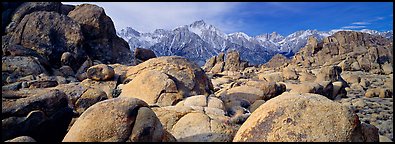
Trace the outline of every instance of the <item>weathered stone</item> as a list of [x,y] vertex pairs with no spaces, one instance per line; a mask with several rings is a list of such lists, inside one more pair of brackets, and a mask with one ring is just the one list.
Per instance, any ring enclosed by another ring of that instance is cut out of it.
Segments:
[[391,63],[386,63],[382,65],[382,70],[384,74],[392,74],[393,72],[393,67]]
[[66,132],[69,123],[73,114],[72,109],[68,107],[66,94],[58,90],[38,89],[33,90],[12,92],[3,92],[2,113],[3,118],[2,125],[2,139],[5,140],[21,135],[27,135],[32,136],[35,140],[43,142],[53,142],[61,140]]
[[224,106],[223,102],[219,99],[215,97],[212,96],[214,95],[208,96],[203,95],[199,95],[197,96],[192,96],[185,99],[179,102],[176,106],[188,106],[186,107],[193,106],[206,107],[219,109],[224,110]]
[[235,51],[228,51],[226,54],[224,69],[224,70],[231,71],[242,71],[245,67],[242,66],[241,63],[239,52]]
[[16,82],[14,83],[2,86],[2,91],[11,90],[15,90],[13,91],[20,89],[22,87],[22,83],[20,82]]
[[284,80],[297,80],[299,76],[297,74],[295,70],[296,69],[294,69],[287,67],[285,69],[284,67],[282,74],[283,72],[283,76]]
[[[18,25],[12,35],[10,39],[10,44],[18,44],[23,46],[34,50],[45,57],[47,57],[49,62],[53,65],[60,66],[60,62],[61,56],[64,52],[70,52],[76,54],[77,61],[81,57],[86,54],[83,48],[82,49],[82,44],[84,40],[84,37],[81,32],[81,28],[79,24],[68,17],[55,12],[37,11],[24,16]],[[76,64],[80,64],[78,61]]]
[[[39,90],[35,92],[32,91],[30,94],[27,94],[27,97],[18,99],[15,101],[7,99],[3,99],[2,110],[2,114],[4,117],[15,116],[22,116],[26,115],[37,107],[44,112],[49,115],[53,114],[59,108],[67,106],[67,96],[62,91],[56,90],[48,90],[42,89],[44,90]],[[18,92],[14,93],[9,93],[12,95],[17,95],[15,96],[21,95]],[[2,94],[8,94],[6,93],[2,92],[4,93]]]
[[207,76],[202,69],[195,64],[190,62],[186,59],[181,57],[175,56],[165,56],[161,57],[150,59],[136,66],[131,67],[128,71],[126,75],[126,79],[124,83],[135,79],[140,73],[151,70],[155,70],[167,75],[171,80],[175,82],[177,90],[177,94],[185,98],[190,96],[197,95],[207,95],[211,94],[213,90],[213,86],[210,80]]
[[70,66],[63,66],[59,68],[59,72],[63,75],[62,76],[66,77],[70,76],[74,76],[75,74],[73,70]]
[[2,72],[7,72],[16,77],[21,77],[31,75],[38,75],[42,73],[46,73],[46,71],[44,67],[33,57],[17,56],[6,56],[2,57]]
[[250,105],[249,109],[252,114],[259,106],[260,106],[266,102],[265,100],[259,100],[255,101],[252,105]]
[[94,80],[98,81],[102,81],[109,80],[113,78],[115,73],[112,67],[108,66],[104,64],[98,64],[100,65],[95,65],[87,69],[86,74],[87,72],[87,77]]
[[285,65],[291,61],[292,60],[287,58],[283,55],[281,54],[277,54],[275,55],[266,63],[262,65],[262,68],[277,68],[282,66]]
[[165,128],[167,130],[174,135],[178,142],[229,142],[232,138],[236,131],[235,127],[226,122],[230,121],[229,117],[224,116],[224,112],[215,112],[216,110],[223,111],[215,108],[194,109],[193,107],[175,106],[168,106],[166,107],[154,108],[153,110],[158,117]]
[[112,94],[116,88],[117,81],[112,80],[108,81],[96,81],[89,79],[84,79],[80,84],[80,85],[85,87],[86,88],[95,88],[100,89],[106,93],[108,98],[113,98]]
[[68,52],[64,52],[61,56],[60,62],[61,60],[61,65],[66,66],[74,66],[76,61],[75,60],[75,59],[72,53]]
[[163,129],[161,124],[153,112],[150,110],[145,102],[135,98],[125,97],[120,97],[99,102],[90,107],[78,118],[64,138],[62,142],[81,141],[88,141],[92,142],[97,141],[117,142],[136,141],[161,141],[164,134]]
[[258,78],[261,80],[264,80],[270,82],[279,82],[284,81],[284,79],[282,75],[282,72],[275,72],[271,73],[264,73],[258,74]]
[[[257,100],[264,99],[265,97],[264,92],[260,89],[254,87],[246,86],[236,86],[238,87],[234,87],[228,90],[222,95],[221,96],[222,101],[226,102],[225,103],[225,105],[227,105],[227,102],[230,101],[237,100],[235,101],[241,100],[245,100],[249,102],[251,104],[255,102]],[[224,106],[226,107],[228,106]]]
[[66,15],[81,25],[81,30],[84,36],[85,40],[85,44],[87,45],[86,50],[91,52],[87,54],[93,59],[99,60],[105,64],[109,63],[113,63],[130,64],[132,61],[132,54],[126,41],[116,35],[115,27],[111,18],[107,16],[104,9],[98,6],[90,4],[83,4],[77,6],[71,11]]
[[[165,105],[164,103],[170,103],[170,105],[174,105],[176,102],[181,101],[183,97],[182,96],[177,94],[178,92],[176,84],[169,76],[165,74],[155,70],[148,70],[150,71],[145,71],[139,74],[130,82],[126,84],[122,87],[122,91],[120,95],[122,97],[134,97],[143,100],[149,104],[152,104]],[[171,97],[173,98],[167,100],[170,102],[162,101],[163,103],[158,103],[158,100],[164,99],[165,96],[167,97]],[[171,94],[169,95],[165,95],[165,92],[166,93]],[[170,95],[175,95],[173,96]]]
[[321,85],[317,83],[305,82],[302,83],[293,88],[290,92],[301,93],[309,93],[318,94],[322,94],[323,92],[324,87]]
[[216,56],[214,56],[212,57],[206,61],[205,65],[203,66],[203,70],[206,72],[210,72],[212,68],[216,65]]
[[57,81],[49,80],[40,81],[38,80],[35,80],[27,82],[27,84],[29,87],[30,88],[41,88],[54,87],[58,85],[58,82]]
[[148,49],[139,48],[135,48],[134,52],[134,56],[135,62],[136,65],[145,61],[152,58],[156,58],[156,56],[154,52],[152,50]]
[[241,126],[233,140],[234,142],[241,141],[307,141],[354,141],[352,136],[356,128],[360,123],[356,114],[352,110],[347,107],[316,94],[301,94],[284,93],[268,101],[255,110],[243,125]]
[[67,84],[61,84],[55,87],[49,89],[57,89],[64,92],[67,96],[69,107],[74,107],[75,102],[77,101],[87,89],[89,87],[85,87],[78,84],[80,83],[71,83]]
[[80,114],[81,114],[88,108],[94,104],[100,101],[107,99],[107,94],[103,91],[99,89],[94,88],[90,88],[88,89],[87,89],[75,103],[75,107],[77,112]]
[[88,57],[87,59],[80,67],[77,71],[75,77],[80,81],[82,81],[87,78],[87,76],[86,72],[93,64],[92,60]]

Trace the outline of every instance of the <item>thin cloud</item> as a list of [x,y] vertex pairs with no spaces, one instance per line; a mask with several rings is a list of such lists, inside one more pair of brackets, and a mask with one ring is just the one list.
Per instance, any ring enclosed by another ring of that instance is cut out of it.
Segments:
[[383,17],[377,17],[376,20],[383,20],[385,18]]
[[[217,28],[225,30],[237,30],[240,26],[236,25],[239,23],[223,23],[227,20],[226,15],[232,12],[236,8],[239,3],[209,2],[211,3],[195,2],[151,2],[147,3],[143,2],[118,2],[114,3],[100,2],[88,2],[105,8],[106,14],[110,16],[114,22],[116,29],[121,29],[127,27],[131,27],[141,32],[152,32],[156,29],[165,29],[170,30],[176,27],[192,23],[198,20],[202,20],[219,27]],[[75,2],[70,4],[76,4]]]
[[342,29],[357,29],[366,28],[366,26],[346,26],[342,27]]
[[372,23],[366,22],[354,22],[351,24],[356,25],[370,25]]

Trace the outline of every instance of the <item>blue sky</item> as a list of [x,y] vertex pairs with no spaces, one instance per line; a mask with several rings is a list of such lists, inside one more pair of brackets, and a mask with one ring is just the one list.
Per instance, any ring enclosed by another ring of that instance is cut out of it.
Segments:
[[381,31],[393,30],[393,2],[153,2],[146,3],[142,2],[62,2],[65,4],[71,4],[76,5],[84,3],[89,3],[98,5],[104,8],[106,12],[112,19],[117,30],[129,26],[141,32],[151,32],[158,28],[167,29],[173,29],[178,26],[186,25],[198,20],[202,20],[217,27],[226,33],[243,32],[251,36],[255,36],[264,33],[278,32],[283,35],[287,35],[298,30],[312,29],[316,29],[320,31],[326,31],[334,29],[351,29],[355,30],[366,29],[371,29]]

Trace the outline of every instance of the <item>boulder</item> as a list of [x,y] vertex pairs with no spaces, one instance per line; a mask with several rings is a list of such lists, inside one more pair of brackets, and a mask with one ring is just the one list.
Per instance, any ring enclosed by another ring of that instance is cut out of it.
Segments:
[[22,83],[20,82],[16,82],[6,85],[2,86],[2,91],[11,90],[15,91],[16,90],[20,89],[22,87]]
[[347,83],[352,84],[356,83],[360,83],[361,79],[361,77],[359,75],[355,74],[342,74],[342,77]]
[[81,114],[88,108],[96,103],[106,99],[108,99],[107,96],[107,94],[103,91],[99,89],[93,88],[88,88],[75,103],[75,108],[78,113]]
[[277,96],[286,91],[286,86],[285,84],[273,82],[257,81],[253,83],[250,83],[253,81],[250,81],[246,83],[247,86],[251,86],[259,89],[263,91],[263,96],[264,94],[263,100],[268,100],[276,96]]
[[235,142],[259,141],[262,142],[282,142],[286,141],[291,142],[300,142],[305,141],[309,142],[320,141],[335,141],[339,142],[356,141],[362,140],[356,138],[356,134],[361,132],[361,129],[357,129],[361,126],[358,116],[348,107],[332,101],[319,95],[313,94],[306,94],[285,93],[268,101],[253,112],[249,118],[241,126],[233,140]]
[[211,69],[215,66],[217,62],[216,61],[216,57],[218,56],[214,56],[212,57],[206,61],[205,65],[202,67],[205,72],[210,72]]
[[290,59],[289,59],[283,55],[281,54],[277,54],[275,55],[266,63],[261,66],[261,68],[277,68],[287,64],[292,60]]
[[22,135],[28,135],[30,136],[39,142],[53,142],[60,141],[66,133],[67,127],[70,122],[73,115],[72,109],[68,105],[67,97],[63,91],[46,89],[33,89],[35,90],[19,91],[10,91],[2,92],[2,114],[3,118],[2,123],[2,141]]
[[284,80],[297,80],[299,76],[298,75],[296,71],[295,70],[295,69],[287,67],[285,68],[284,68],[282,72]]
[[154,52],[152,50],[148,49],[139,48],[135,48],[134,53],[135,65],[136,65],[145,61],[152,58],[156,58],[156,56]]
[[91,67],[93,64],[92,60],[88,57],[86,60],[80,67],[77,71],[75,77],[80,81],[82,81],[87,78],[87,74],[86,73],[87,69]]
[[100,81],[104,81],[109,80],[113,78],[115,73],[112,67],[109,66],[104,64],[97,64],[99,65],[95,65],[87,69],[86,73],[88,78],[92,79],[93,80]]
[[245,68],[241,63],[239,52],[232,50],[234,51],[228,51],[226,54],[224,69],[226,71],[241,71]]
[[382,65],[382,69],[383,73],[389,75],[387,74],[392,74],[393,72],[393,67],[391,63],[386,63]]
[[341,75],[342,71],[342,69],[340,67],[336,66],[324,66],[326,67],[322,67],[317,75],[315,82],[330,81],[332,82],[337,81],[344,81]]
[[19,24],[24,17],[29,14],[38,11],[43,11],[54,12],[58,12],[60,7],[62,4],[59,2],[24,2],[26,3],[21,3],[14,11],[11,16],[10,24],[7,27],[6,33],[7,31],[8,33],[14,31],[14,30],[18,23]]
[[225,63],[223,62],[220,62],[216,63],[210,71],[212,73],[222,73],[220,72],[224,71],[224,67]]
[[325,88],[321,85],[317,83],[309,82],[302,82],[302,83],[293,88],[290,92],[299,93],[308,93],[319,94],[323,94],[323,89]]
[[[23,18],[13,32],[9,41],[10,44],[17,44],[27,48],[33,49],[38,53],[48,59],[51,65],[57,66],[61,66],[61,57],[64,52],[69,52],[75,55],[77,60],[81,59],[85,55],[85,51],[82,46],[84,39],[84,37],[81,32],[81,28],[79,24],[68,17],[60,14],[56,12],[38,11],[29,14],[23,17]],[[77,61],[77,66],[83,61]]]
[[133,80],[121,87],[122,91],[119,97],[134,97],[142,100],[149,104],[156,104],[162,106],[174,105],[183,99],[183,95],[178,91],[176,83],[166,74],[155,70],[147,70],[149,71],[144,71],[136,76]]
[[393,97],[393,93],[391,89],[387,88],[371,88],[367,90],[365,94],[365,97],[370,98],[376,97],[385,98],[391,98]]
[[2,94],[6,95],[10,95],[14,97],[19,97],[19,99],[15,100],[7,99],[3,99],[2,109],[2,113],[3,117],[15,116],[22,116],[27,115],[30,111],[35,110],[36,107],[43,111],[48,115],[51,115],[57,111],[57,109],[67,106],[67,96],[62,91],[58,90],[39,89],[35,91],[30,90],[28,94],[23,91],[18,91],[14,92],[8,91],[4,92],[3,90]]
[[66,66],[74,66],[76,61],[75,60],[74,55],[72,53],[68,52],[64,52],[61,56],[60,62],[61,60],[61,65]]
[[299,78],[300,82],[303,82],[307,81],[312,82],[316,79],[316,77],[313,73],[309,72],[305,71],[307,72],[301,72]]
[[113,94],[116,88],[117,82],[116,80],[100,81],[95,81],[91,79],[85,79],[79,84],[82,86],[88,89],[91,88],[95,88],[99,89],[103,91],[107,94],[107,98],[113,98]]
[[135,98],[125,97],[119,97],[99,102],[90,107],[77,119],[64,138],[63,142],[102,142],[121,142],[154,141],[161,142],[165,134],[163,127],[159,120],[151,109],[147,108],[149,106],[143,101]]
[[232,101],[234,100],[238,101],[241,100],[245,100],[251,104],[255,102],[256,100],[260,100],[265,98],[264,92],[261,89],[249,86],[244,86],[237,86],[232,88],[228,90],[219,97],[225,102],[225,105],[227,105],[227,103]]
[[60,72],[61,76],[67,77],[70,76],[74,76],[75,74],[73,70],[70,66],[63,66],[59,68],[58,71]]
[[170,132],[176,138],[178,142],[230,142],[236,131],[237,127],[229,123],[230,118],[225,116],[224,112],[220,109],[204,107],[205,108],[199,108],[180,106],[169,106],[165,107],[152,108],[153,110],[160,120],[166,130]]
[[69,17],[80,25],[81,25],[81,30],[85,38],[85,49],[89,52],[88,55],[93,59],[99,60],[105,64],[109,63],[113,63],[130,64],[132,61],[132,55],[127,42],[117,36],[114,25],[110,17],[107,16],[103,8],[95,5],[89,4],[83,4],[77,6],[71,11],[66,15]]
[[41,88],[54,87],[58,85],[58,82],[53,80],[35,80],[27,82],[27,86],[30,88]]
[[29,48],[24,47],[20,45],[15,44],[11,44],[11,45],[6,41],[4,41],[4,42],[6,46],[3,46],[2,49],[2,56],[23,56],[30,57],[37,60],[43,67],[47,69],[48,67],[49,69],[50,65],[47,59],[34,50]]
[[80,98],[85,91],[87,91],[87,88],[89,87],[85,87],[78,84],[80,83],[69,83],[67,84],[61,84],[55,87],[49,88],[52,89],[56,89],[61,91],[65,93],[67,97],[68,101],[69,107],[74,107],[75,102]]
[[34,59],[34,57],[18,56],[5,56],[3,57],[2,58],[2,72],[6,72],[16,77],[21,77],[31,75],[38,75],[42,73],[47,73],[47,72],[43,66],[42,66],[38,60]]
[[258,79],[263,80],[270,82],[279,82],[284,81],[284,80],[282,72],[275,72],[271,73],[262,73],[258,74]]
[[224,105],[222,101],[218,98],[217,98],[212,95],[208,96],[203,95],[200,95],[196,96],[192,96],[185,99],[179,102],[176,106],[191,106],[206,107],[219,109],[224,110]]
[[249,111],[252,113],[259,107],[267,101],[264,100],[259,100],[255,101],[252,105],[249,106]]
[[197,64],[192,63],[186,59],[178,56],[165,56],[161,57],[150,59],[138,65],[129,68],[126,74],[126,78],[123,83],[129,82],[137,77],[141,73],[151,70],[155,70],[160,72],[168,76],[175,83],[177,90],[176,94],[182,96],[183,98],[195,95],[210,95],[213,91],[213,86],[210,80],[201,68],[196,65]]

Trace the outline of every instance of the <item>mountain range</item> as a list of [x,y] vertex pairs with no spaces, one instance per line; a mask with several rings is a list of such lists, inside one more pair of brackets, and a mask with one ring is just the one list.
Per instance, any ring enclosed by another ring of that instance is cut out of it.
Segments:
[[[350,31],[352,30],[341,29],[337,29],[329,31],[307,30],[303,30],[297,31],[287,36],[284,36],[275,32],[270,33],[266,33],[252,37],[242,32],[237,32],[229,34],[224,33],[219,29],[212,25],[208,24],[202,20],[200,20],[188,25],[180,26],[172,30],[157,29],[153,32],[149,33],[145,33],[139,32],[130,27],[125,28],[117,31],[117,35],[126,40],[128,43],[132,52],[136,47],[151,49],[158,56],[163,56],[176,55],[185,57],[201,66],[204,65],[205,61],[211,57],[221,52],[225,52],[229,50],[236,50],[240,52],[241,59],[255,65],[264,63],[271,59],[273,55],[280,53],[288,57],[292,56],[306,45],[309,36],[313,36],[319,40],[331,35],[338,31]],[[364,29],[358,31],[361,32],[368,33],[374,35],[379,35],[387,38],[392,39],[393,35],[393,31],[380,32],[375,30]]]

